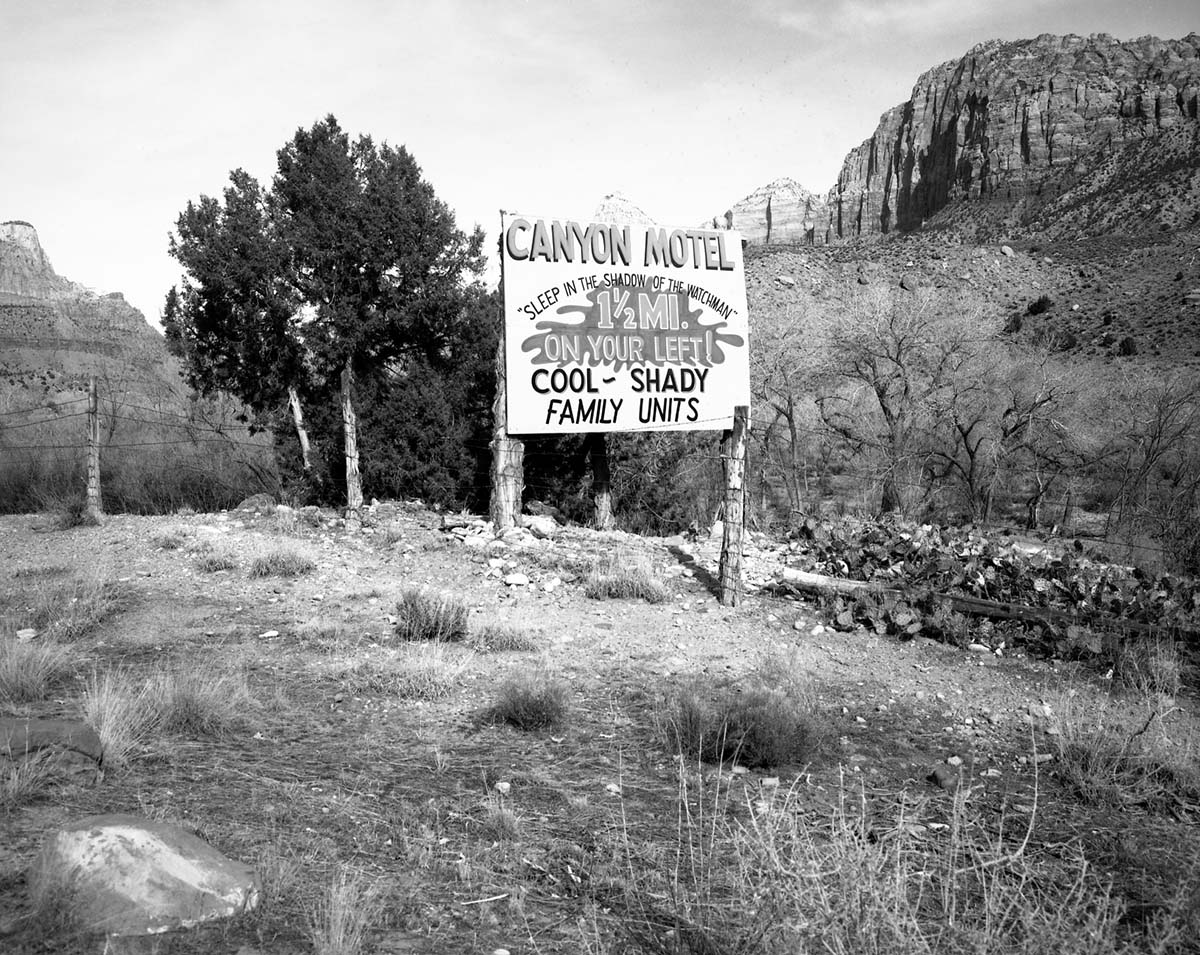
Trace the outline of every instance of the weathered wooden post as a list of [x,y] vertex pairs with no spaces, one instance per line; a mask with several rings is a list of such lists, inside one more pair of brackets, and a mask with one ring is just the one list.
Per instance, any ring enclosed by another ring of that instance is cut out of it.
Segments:
[[725,477],[724,527],[719,569],[720,603],[725,606],[740,606],[743,593],[743,570],[744,486],[747,437],[749,426],[749,408],[743,405],[735,408],[732,431],[726,431],[720,447]]
[[347,506],[345,520],[347,529],[355,531],[361,529],[362,490],[357,445],[357,422],[352,403],[351,392],[353,381],[353,372],[348,359],[341,373],[341,397],[346,468]]
[[103,517],[100,471],[100,435],[98,405],[97,380],[94,375],[89,380],[87,421],[88,439],[86,510],[89,519],[100,522]]
[[505,339],[502,331],[498,346],[496,361],[496,394],[493,405],[492,480],[490,507],[490,518],[496,532],[502,531],[513,526],[520,511],[523,486],[523,443],[507,434],[507,390],[505,372]]
[[501,269],[499,305],[500,313],[500,330],[495,363],[496,394],[493,404],[493,424],[491,486],[489,516],[495,531],[500,532],[514,526],[522,505],[523,479],[523,442],[508,434],[506,347],[506,319],[504,305],[504,277],[503,222],[505,212],[501,209],[501,237],[498,249]]

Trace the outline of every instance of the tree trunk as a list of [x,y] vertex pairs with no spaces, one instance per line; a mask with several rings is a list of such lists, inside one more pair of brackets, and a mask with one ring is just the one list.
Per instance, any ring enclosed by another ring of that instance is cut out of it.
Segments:
[[361,529],[361,518],[362,496],[357,443],[357,424],[356,417],[352,404],[351,392],[353,383],[353,374],[349,360],[347,361],[341,375],[341,397],[346,467],[347,506],[345,519],[347,528],[351,530]]
[[301,406],[297,391],[294,387],[289,387],[288,391],[289,403],[302,455],[303,471],[308,472],[311,466],[310,455],[310,444],[307,432],[304,424]]
[[607,449],[607,436],[603,433],[593,433],[589,440],[589,457],[592,473],[593,519],[596,528],[600,530],[612,530],[615,523],[612,508],[611,479]]
[[507,430],[505,345],[503,332],[498,343],[495,367],[496,391],[493,408],[492,471],[490,515],[494,530],[499,532],[513,526],[520,511],[523,486],[523,442],[509,436]]

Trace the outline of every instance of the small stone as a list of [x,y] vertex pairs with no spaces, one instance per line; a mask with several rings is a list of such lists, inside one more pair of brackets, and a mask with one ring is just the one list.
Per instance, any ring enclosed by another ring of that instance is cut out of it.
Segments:
[[1002,245],[1000,249],[1002,255],[1006,257],[1013,257],[1015,254],[1014,250],[1008,245]]
[[738,776],[747,774],[749,771],[746,767],[739,765],[734,765],[730,770],[732,775]]
[[766,777],[761,780],[761,786],[764,788],[775,788],[779,787],[780,781],[779,777]]
[[506,575],[503,579],[504,584],[509,587],[528,586],[530,582],[529,577],[523,573],[516,572]]
[[496,792],[502,795],[508,795],[511,789],[511,783],[506,781],[502,781],[495,783],[494,788]]
[[613,795],[619,795],[621,792],[621,787],[615,783],[608,783],[605,787],[606,792]]
[[36,637],[37,633],[34,628],[24,628],[16,631],[16,638],[21,643],[27,643],[31,641]]
[[1036,755],[1036,763],[1041,764],[1054,760],[1054,755],[1050,753],[1040,753]]
[[949,766],[958,767],[962,765],[963,761],[961,757],[956,755],[953,755],[947,758],[946,762]]
[[947,766],[937,766],[930,773],[927,778],[941,789],[950,792],[957,790],[960,782],[959,774],[953,769]]
[[259,639],[269,639],[277,637],[280,635],[280,631],[271,629],[263,632],[259,634]]
[[971,652],[985,654],[991,654],[992,652],[991,648],[986,645],[978,643],[970,643],[967,649]]
[[793,629],[797,631],[801,631],[805,629],[806,625],[803,620],[796,620],[793,625]]

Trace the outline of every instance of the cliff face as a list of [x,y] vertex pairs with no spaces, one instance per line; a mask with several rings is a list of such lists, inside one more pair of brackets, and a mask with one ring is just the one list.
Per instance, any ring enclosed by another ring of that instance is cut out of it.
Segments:
[[1082,173],[1105,157],[1174,128],[1196,125],[1200,92],[1200,35],[1193,33],[1178,41],[1146,37],[1121,43],[1105,33],[1089,37],[1044,35],[1030,41],[981,43],[962,58],[934,68],[919,78],[908,101],[884,113],[873,136],[848,154],[828,202],[827,232],[835,239],[916,229],[955,199],[1018,201],[1038,194],[1047,183],[1065,174]]
[[20,404],[79,392],[92,374],[128,382],[128,391],[145,395],[170,394],[180,388],[180,377],[161,337],[119,293],[100,295],[55,273],[32,225],[21,221],[0,222],[0,396]]
[[824,199],[810,192],[791,179],[783,178],[758,189],[738,202],[723,215],[714,217],[711,223],[712,228],[737,229],[747,241],[757,244],[824,244],[828,239],[829,214]]

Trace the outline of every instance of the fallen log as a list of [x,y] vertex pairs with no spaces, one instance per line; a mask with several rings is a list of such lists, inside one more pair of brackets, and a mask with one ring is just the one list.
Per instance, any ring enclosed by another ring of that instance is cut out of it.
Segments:
[[929,597],[947,602],[953,610],[968,615],[999,619],[1012,619],[1054,627],[1079,626],[1095,630],[1114,631],[1160,636],[1166,634],[1196,639],[1200,632],[1182,628],[1155,625],[1097,613],[1089,614],[997,601],[950,593],[889,587],[877,581],[862,581],[833,577],[784,567],[780,573],[781,581],[805,592],[823,595],[833,594],[855,596],[863,594],[891,597],[911,602]]

